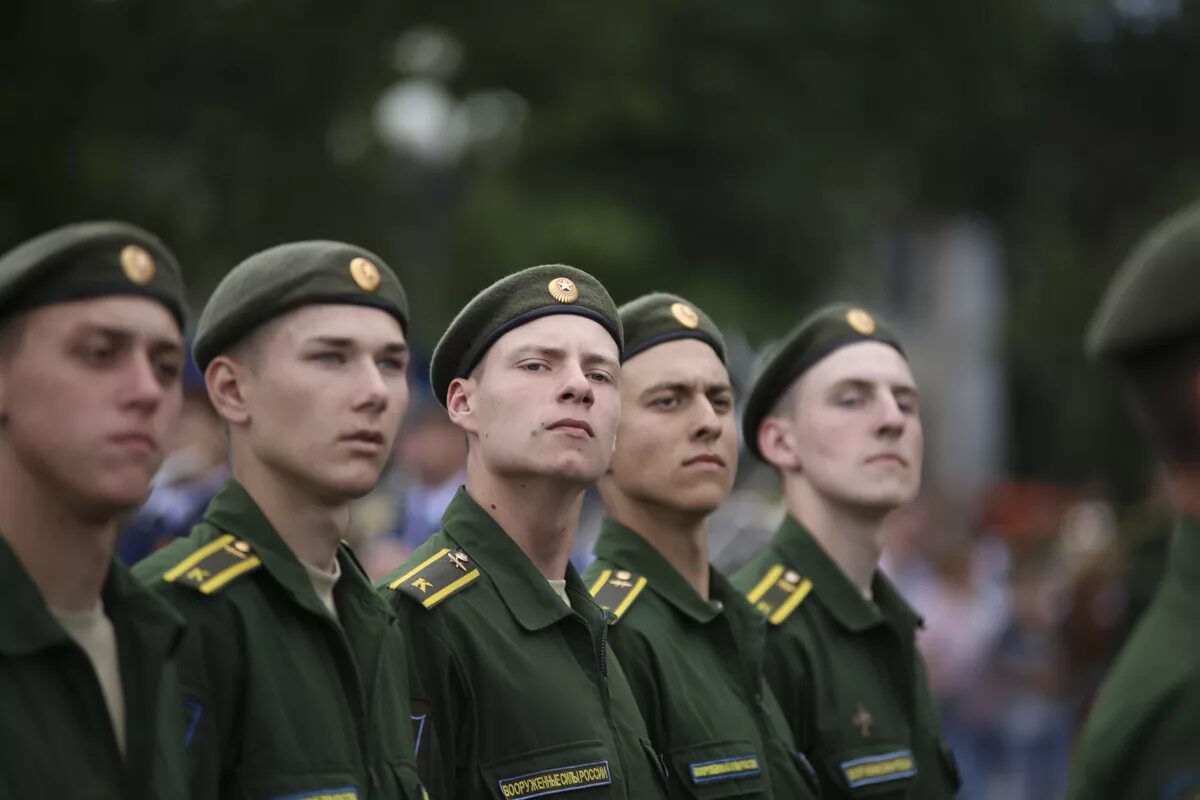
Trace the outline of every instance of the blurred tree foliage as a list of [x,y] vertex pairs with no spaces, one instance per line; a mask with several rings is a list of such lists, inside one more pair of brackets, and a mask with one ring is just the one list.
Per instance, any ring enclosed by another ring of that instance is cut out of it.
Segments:
[[[1170,0],[1020,0],[903,4],[845,0],[818,3],[615,0],[605,3],[398,3],[385,0],[7,0],[0,13],[0,249],[63,222],[82,218],[121,217],[158,231],[180,254],[199,301],[232,264],[254,250],[291,238],[343,237],[372,247],[399,270],[416,303],[415,337],[428,347],[460,304],[489,280],[528,264],[560,260],[596,271],[620,300],[659,286],[679,289],[757,342],[784,329],[803,307],[847,274],[869,282],[865,241],[882,228],[968,213],[988,220],[1001,235],[1010,296],[1006,354],[1011,382],[1011,467],[1022,474],[1133,485],[1143,467],[1110,385],[1081,363],[1080,333],[1110,272],[1146,225],[1194,196],[1200,183],[1200,113],[1186,78],[1200,70],[1200,9]],[[397,68],[397,39],[418,26],[433,26],[461,46],[461,65],[437,77],[452,99],[501,88],[522,99],[527,111],[517,145],[504,153],[466,152],[458,158],[426,159],[391,148],[375,123],[380,96],[409,76]]]

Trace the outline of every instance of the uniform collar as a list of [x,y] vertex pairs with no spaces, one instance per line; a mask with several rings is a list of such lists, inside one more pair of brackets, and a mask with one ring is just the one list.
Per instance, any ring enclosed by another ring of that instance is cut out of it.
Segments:
[[[0,593],[5,599],[0,604],[0,652],[10,655],[28,655],[58,645],[70,643],[70,638],[52,615],[39,590],[6,540],[0,537]],[[169,649],[173,650],[183,629],[183,619],[165,602],[134,580],[125,566],[113,559],[101,593],[105,612],[117,626],[123,618],[140,628],[157,630]]]
[[[647,587],[694,621],[702,624],[712,621],[720,612],[718,607],[703,599],[696,590],[682,575],[650,542],[628,527],[610,518],[605,518],[595,546],[595,555],[617,566],[639,574],[647,579]],[[710,582],[716,572],[710,568]]]
[[[223,533],[229,533],[250,543],[267,573],[291,595],[295,602],[314,613],[327,617],[328,611],[317,596],[309,578],[296,554],[277,532],[255,501],[236,479],[231,477],[211,500],[204,514],[204,519]],[[356,602],[382,607],[387,604],[368,602],[364,595],[375,596],[360,567],[343,542],[336,554],[343,575],[335,588],[335,596],[338,600],[339,613],[345,613],[341,601],[343,595],[353,596]]]
[[923,620],[904,600],[887,577],[877,569],[872,580],[873,603],[863,597],[849,579],[807,529],[789,514],[781,525],[772,543],[787,566],[812,582],[814,595],[845,628],[857,633],[889,620],[907,629],[923,626]]
[[442,528],[466,553],[491,581],[510,611],[522,626],[531,631],[543,629],[571,615],[573,609],[594,621],[603,619],[605,613],[593,602],[575,567],[568,562],[566,573],[566,587],[573,605],[569,609],[528,557],[496,521],[473,500],[464,487],[459,489],[443,515]]

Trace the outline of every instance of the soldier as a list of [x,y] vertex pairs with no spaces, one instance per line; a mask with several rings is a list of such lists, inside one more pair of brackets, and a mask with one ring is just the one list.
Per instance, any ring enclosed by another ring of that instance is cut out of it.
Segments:
[[1200,206],[1192,206],[1175,215],[1143,240],[1114,277],[1091,324],[1087,341],[1089,355],[1114,367],[1161,461],[1169,500],[1180,517],[1157,593],[1121,652],[1087,720],[1076,757],[1067,797],[1072,798],[1136,800],[1140,798],[1169,800],[1200,797],[1200,390],[1200,295],[1193,291],[1200,267]]
[[658,293],[641,297],[619,309],[626,340],[621,385],[621,416],[612,466],[599,485],[608,515],[595,546],[597,559],[584,574],[595,598],[619,620],[611,626],[610,640],[621,661],[653,741],[668,763],[669,797],[692,798],[699,792],[718,792],[720,797],[798,799],[815,796],[812,772],[795,748],[784,715],[764,679],[765,631],[760,615],[708,561],[708,517],[731,493],[736,472],[738,444],[723,336],[708,316],[678,296]]
[[502,279],[476,296],[456,317],[436,347],[431,364],[432,387],[468,440],[467,483],[447,508],[441,529],[380,587],[409,630],[427,731],[417,745],[432,795],[447,798],[534,798],[579,791],[578,796],[647,800],[662,796],[662,773],[625,676],[608,643],[608,620],[568,560],[585,490],[603,474],[611,458],[619,415],[620,320],[607,291],[590,275],[563,265],[533,267]]
[[141,588],[114,558],[119,516],[144,501],[182,404],[184,290],[177,261],[155,236],[121,222],[71,224],[25,243],[0,258],[0,749],[0,797],[186,798],[180,687],[172,659],[184,622],[165,602]]
[[922,659],[914,644],[921,621],[878,568],[887,514],[912,500],[919,488],[923,448],[917,389],[898,338],[878,320],[862,309],[837,304],[820,309],[794,329],[766,362],[749,391],[742,425],[749,450],[775,467],[782,477],[787,516],[767,549],[736,574],[734,580],[768,620],[767,674],[800,746],[819,774],[823,797],[877,796],[931,799],[952,797],[959,783],[953,757],[943,742]]
[[368,492],[378,480],[407,403],[407,300],[398,279],[378,257],[360,247],[334,242],[301,242],[274,247],[244,260],[223,279],[202,312],[193,351],[214,405],[229,428],[233,475],[208,505],[203,521],[193,532],[138,564],[134,572],[168,598],[186,616],[191,630],[180,662],[188,719],[187,735],[194,793],[198,797],[418,798],[404,642],[396,622],[341,539],[349,523],[349,501]]

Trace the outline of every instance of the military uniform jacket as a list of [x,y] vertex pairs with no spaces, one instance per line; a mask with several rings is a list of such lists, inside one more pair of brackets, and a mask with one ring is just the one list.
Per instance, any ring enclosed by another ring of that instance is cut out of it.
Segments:
[[185,615],[189,627],[179,658],[187,727],[186,736],[194,797],[248,800],[350,798],[420,798],[410,714],[406,647],[396,621],[344,545],[336,555],[343,574],[333,589],[339,620],[333,618],[317,596],[302,565],[243,488],[232,478],[208,505],[204,521],[186,538],[177,541],[135,566],[135,574],[166,596]]
[[877,572],[872,587],[874,602],[866,601],[817,541],[791,517],[786,518],[769,547],[734,575],[733,581],[768,620],[766,674],[792,728],[798,746],[806,753],[820,777],[824,798],[919,798],[925,800],[953,797],[960,781],[952,755],[943,741],[923,662],[915,646],[915,632],[922,622],[883,575]]
[[419,747],[422,773],[432,797],[459,800],[543,798],[569,793],[570,800],[653,800],[664,796],[662,771],[624,674],[608,643],[608,617],[593,601],[577,572],[569,565],[566,577],[570,608],[499,525],[461,489],[443,516],[443,527],[380,586],[409,631],[419,688],[416,704],[428,714]]
[[1094,800],[1192,800],[1200,796],[1200,520],[1184,519],[1171,545],[1167,569],[1156,596],[1121,652],[1088,718],[1076,757],[1067,798]]
[[704,600],[690,583],[645,539],[614,520],[606,520],[595,546],[597,560],[585,572],[585,581],[598,602],[619,617],[609,636],[626,673],[654,744],[667,762],[671,798],[787,798],[797,800],[815,797],[815,776],[796,749],[780,708],[764,679],[765,622],[722,575],[710,569],[711,602]]
[[115,629],[126,714],[126,756],[121,758],[109,712],[90,659],[53,618],[38,589],[6,542],[0,540],[0,798],[71,798],[109,800],[188,797],[179,684],[172,658],[183,632],[183,620],[163,601],[137,585],[126,569],[114,560],[102,592],[102,604]]

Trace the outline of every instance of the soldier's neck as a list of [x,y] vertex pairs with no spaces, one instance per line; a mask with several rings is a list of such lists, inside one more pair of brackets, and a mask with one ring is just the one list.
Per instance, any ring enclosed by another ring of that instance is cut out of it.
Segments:
[[1171,505],[1181,514],[1200,521],[1200,468],[1170,467],[1166,474],[1166,483],[1167,491]]
[[235,456],[232,474],[258,506],[273,528],[300,560],[320,570],[332,571],[339,543],[344,537],[349,527],[350,512],[348,499],[333,493],[323,496],[318,487],[301,487],[252,458],[239,459]]
[[559,580],[564,578],[578,526],[585,486],[553,478],[534,476],[511,477],[496,475],[469,460],[466,483],[467,492],[476,503],[493,518],[533,563],[540,573],[548,579]]
[[808,482],[801,479],[785,480],[785,501],[789,514],[806,528],[863,596],[870,599],[872,583],[882,552],[885,537],[887,512],[839,502],[817,492]]
[[32,476],[4,449],[0,454],[0,533],[10,546],[50,608],[65,611],[81,611],[93,609],[98,601],[109,570],[118,530],[115,510],[83,510]]
[[607,512],[616,521],[637,533],[656,549],[696,590],[704,600],[709,600],[710,584],[709,558],[708,515],[634,500],[612,487],[602,484],[603,496]]

